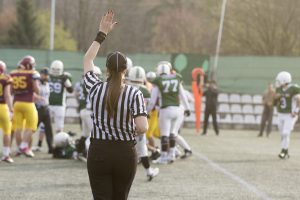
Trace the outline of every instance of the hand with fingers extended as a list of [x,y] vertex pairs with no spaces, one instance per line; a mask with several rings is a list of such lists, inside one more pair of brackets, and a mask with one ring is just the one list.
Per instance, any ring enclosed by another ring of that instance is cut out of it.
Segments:
[[112,29],[113,31],[114,26],[118,23],[113,21],[114,19],[114,12],[111,10],[107,11],[106,13],[102,18],[100,22],[99,28],[99,32],[102,32],[107,35]]

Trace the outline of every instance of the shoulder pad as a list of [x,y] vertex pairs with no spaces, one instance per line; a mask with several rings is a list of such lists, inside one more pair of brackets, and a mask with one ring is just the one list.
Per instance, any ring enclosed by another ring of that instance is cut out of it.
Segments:
[[72,80],[72,75],[68,72],[64,72],[63,74],[64,78],[69,79],[71,82]]
[[32,78],[35,79],[40,79],[40,75],[39,72],[35,71],[32,71]]

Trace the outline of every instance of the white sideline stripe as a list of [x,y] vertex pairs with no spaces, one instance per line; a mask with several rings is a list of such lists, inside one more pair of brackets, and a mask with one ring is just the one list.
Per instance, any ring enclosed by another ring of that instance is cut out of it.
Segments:
[[204,155],[200,153],[193,152],[194,155],[200,159],[205,161],[206,162],[216,170],[222,172],[222,173],[238,183],[243,186],[248,190],[256,195],[263,200],[273,200],[267,194],[259,190],[254,186],[244,180],[238,176],[230,172],[210,159]]

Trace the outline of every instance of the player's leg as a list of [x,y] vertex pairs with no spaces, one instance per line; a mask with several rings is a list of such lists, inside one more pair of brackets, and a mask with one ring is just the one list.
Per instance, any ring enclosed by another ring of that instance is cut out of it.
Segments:
[[56,133],[62,132],[64,128],[64,124],[65,112],[65,107],[63,106],[53,106],[53,111],[55,111],[54,121],[54,125]]
[[169,162],[168,159],[169,141],[170,132],[171,128],[171,121],[173,117],[170,114],[170,112],[169,107],[160,110],[159,120],[159,124],[161,136],[161,155],[159,159],[158,158],[157,163],[163,164],[167,164]]
[[36,108],[34,104],[32,103],[22,103],[23,107],[23,114],[25,118],[26,122],[25,126],[23,139],[21,144],[20,147],[21,151],[28,157],[34,157],[34,155],[30,149],[29,146],[30,141],[31,143],[33,133],[36,131],[37,127],[38,120],[38,116]]
[[158,168],[154,168],[150,167],[150,163],[148,155],[147,143],[146,136],[145,134],[141,135],[138,135],[136,138],[137,143],[136,146],[138,156],[141,160],[141,162],[146,171],[146,175],[147,175],[149,181],[151,181],[153,178],[154,177],[158,175],[159,171],[159,169]]
[[45,131],[46,139],[48,147],[48,153],[52,153],[53,149],[53,131],[51,121],[50,112],[48,108],[45,108],[44,123],[45,127]]
[[17,156],[21,154],[20,147],[22,141],[23,135],[24,121],[24,117],[22,111],[22,106],[19,102],[15,102],[14,105],[13,109],[14,111],[12,123],[13,123],[13,132],[16,140],[16,144],[18,148],[17,154],[16,154]]
[[39,115],[38,131],[37,129],[38,134],[38,138],[39,136],[37,146],[36,146],[31,149],[35,152],[41,151],[43,139],[44,139],[45,131],[45,126],[43,122],[40,122],[41,117]]
[[290,139],[290,135],[292,131],[294,128],[295,122],[297,121],[297,117],[294,117],[294,118],[290,115],[289,114],[285,114],[283,117],[283,125],[281,135],[281,143],[282,151],[279,155],[280,158],[283,159],[289,158],[288,148],[289,148]]
[[7,106],[5,105],[1,105],[0,108],[0,113],[2,113],[0,117],[0,131],[2,128],[3,138],[3,154],[1,160],[6,162],[10,163],[14,162],[12,158],[10,157],[11,135],[11,122],[9,116],[9,111]]
[[158,123],[158,111],[155,110],[151,112],[149,122],[149,128],[147,132],[146,133],[146,137],[148,141],[147,146],[149,151],[151,151],[151,158],[152,160],[156,160],[160,155],[160,151],[155,145],[154,134],[159,130]]
[[171,121],[170,134],[170,138],[169,140],[170,142],[169,157],[171,161],[175,161],[176,157],[176,139],[183,120],[182,116],[184,115],[183,110],[181,107],[177,106],[173,106],[169,108],[169,113],[172,117]]
[[209,120],[210,111],[206,108],[205,111],[204,122],[202,135],[206,135],[207,133],[207,128]]

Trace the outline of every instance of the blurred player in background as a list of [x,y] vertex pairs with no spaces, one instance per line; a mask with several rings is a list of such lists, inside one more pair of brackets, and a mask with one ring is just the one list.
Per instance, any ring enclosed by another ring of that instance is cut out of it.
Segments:
[[299,109],[300,103],[300,89],[298,85],[292,84],[292,78],[290,73],[283,71],[278,74],[276,78],[276,86],[277,86],[276,90],[277,104],[276,102],[278,114],[278,126],[281,136],[281,143],[282,151],[278,156],[282,159],[286,159],[290,157],[288,151],[290,139],[290,135],[298,118]]
[[207,133],[207,129],[209,120],[209,116],[212,115],[213,125],[214,130],[216,135],[219,135],[219,131],[217,119],[217,112],[218,96],[218,92],[219,94],[217,87],[216,82],[215,80],[211,80],[210,82],[209,80],[208,86],[204,92],[203,94],[206,98],[205,114],[204,121],[203,131],[202,135],[206,135]]
[[272,126],[272,124],[273,114],[275,98],[276,94],[272,83],[268,84],[268,87],[264,93],[262,97],[262,102],[264,107],[262,115],[260,127],[260,131],[258,135],[258,137],[262,137],[265,129],[266,124],[267,125],[266,132],[268,137],[271,132]]
[[1,160],[9,163],[13,163],[14,162],[12,158],[10,156],[11,134],[11,118],[13,111],[12,101],[11,96],[11,88],[12,80],[9,76],[5,74],[6,70],[6,64],[2,61],[0,59],[0,114],[1,112],[0,119],[0,131],[2,131],[3,135],[3,154]]
[[155,163],[166,164],[175,161],[176,157],[175,151],[176,139],[178,132],[178,126],[175,125],[181,122],[179,122],[180,109],[179,105],[180,105],[179,99],[182,98],[185,109],[185,114],[189,116],[190,112],[189,105],[183,89],[182,82],[182,77],[178,74],[171,74],[171,69],[172,67],[170,63],[165,61],[163,61],[159,63],[158,62],[157,71],[158,78],[157,76],[152,82],[156,87],[153,88],[151,94],[151,99],[147,109],[149,113],[153,109],[156,104],[158,98],[160,97],[160,106],[159,123],[161,135],[161,154],[160,158]]
[[[81,156],[86,157],[87,155],[87,151],[89,144],[89,139],[91,131],[93,126],[91,116],[92,113],[91,108],[91,104],[89,101],[88,94],[85,88],[83,78],[80,81],[75,84],[74,91],[79,103],[79,109],[81,124],[82,134],[81,138],[76,141],[76,145],[78,156]],[[94,67],[94,72],[99,78],[100,81],[101,79],[102,73],[99,67],[95,66]]]
[[[138,157],[141,159],[141,162],[146,171],[146,175],[147,175],[149,181],[150,181],[156,176],[159,174],[159,169],[150,167],[150,160],[149,162],[147,143],[146,134],[141,134],[137,136],[136,137],[137,145],[136,145]],[[144,97],[146,103],[149,101],[150,97],[150,93],[149,91],[144,85],[146,79],[146,75],[144,70],[142,67],[138,66],[134,66],[129,70],[128,77],[129,84],[139,89],[142,93]]]
[[67,92],[72,93],[73,91],[72,82],[72,78],[70,74],[66,72],[64,72],[64,67],[63,62],[59,60],[56,60],[51,63],[50,70],[50,78],[49,82],[50,88],[50,96],[49,100],[51,117],[52,117],[54,121],[55,129],[56,133],[61,132],[62,132],[64,128],[65,108],[66,93],[65,88]]
[[49,98],[50,94],[49,77],[49,72],[48,68],[43,68],[40,72],[41,77],[39,83],[40,93],[39,95],[35,95],[35,103],[38,113],[39,138],[38,144],[37,147],[33,148],[34,151],[39,151],[42,145],[42,142],[45,135],[46,135],[46,139],[48,147],[48,153],[52,153],[53,147],[53,134],[51,120],[49,108]]
[[35,64],[35,59],[31,56],[26,56],[22,58],[18,65],[18,69],[11,72],[11,76],[13,80],[14,106],[13,125],[15,129],[16,140],[19,147],[19,152],[29,157],[34,157],[34,155],[30,148],[29,144],[31,143],[32,135],[36,130],[38,121],[38,116],[36,108],[34,104],[34,93],[39,94],[39,84],[38,80],[40,76],[38,72],[34,70]]

